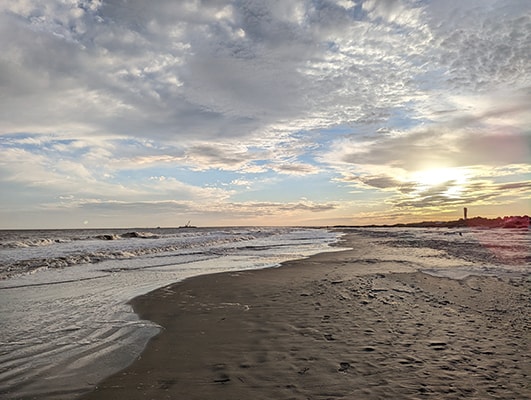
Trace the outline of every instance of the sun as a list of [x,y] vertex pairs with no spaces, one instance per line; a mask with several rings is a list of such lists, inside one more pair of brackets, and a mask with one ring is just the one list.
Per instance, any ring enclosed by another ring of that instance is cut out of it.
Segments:
[[443,183],[452,181],[453,182],[457,181],[458,182],[466,180],[466,172],[461,169],[457,168],[438,168],[436,169],[430,169],[426,170],[418,171],[412,174],[412,180],[423,186],[435,186]]
[[446,187],[444,194],[449,197],[458,197],[461,193],[468,179],[469,173],[467,169],[459,168],[437,168],[435,169],[428,169],[415,172],[411,175],[411,181],[416,184],[418,191],[424,191],[437,186],[445,185]]

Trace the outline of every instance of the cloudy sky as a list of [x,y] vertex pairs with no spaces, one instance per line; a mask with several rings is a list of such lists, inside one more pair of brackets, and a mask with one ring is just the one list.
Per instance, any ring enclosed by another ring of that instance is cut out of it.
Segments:
[[470,215],[493,216],[531,214],[531,1],[523,0],[1,0],[0,9],[0,228],[177,226],[191,220],[194,225],[316,225],[386,223],[459,218],[465,205]]

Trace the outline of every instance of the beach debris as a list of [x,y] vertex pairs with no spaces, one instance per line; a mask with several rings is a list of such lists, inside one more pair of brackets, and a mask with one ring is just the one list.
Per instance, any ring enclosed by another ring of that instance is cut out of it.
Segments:
[[326,340],[328,341],[332,341],[336,340],[333,336],[332,334],[325,334],[323,335]]
[[305,367],[303,368],[297,372],[299,373],[297,374],[303,375],[307,373],[305,372],[308,372],[310,368],[309,367]]

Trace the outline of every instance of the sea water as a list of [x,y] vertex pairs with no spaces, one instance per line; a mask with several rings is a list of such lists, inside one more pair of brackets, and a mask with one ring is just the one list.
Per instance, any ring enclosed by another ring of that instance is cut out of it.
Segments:
[[356,228],[344,230],[358,235],[366,241],[378,247],[378,254],[375,262],[382,261],[397,261],[408,267],[404,270],[396,270],[396,272],[409,271],[421,271],[432,275],[457,279],[462,279],[471,275],[488,275],[501,277],[522,276],[529,276],[531,272],[531,232],[527,229],[512,229],[460,228],[456,229],[440,228],[416,228],[411,227],[395,228],[385,228]]
[[421,271],[439,276],[461,279],[469,275],[530,276],[531,238],[529,229],[365,228],[346,228],[338,230],[299,228],[204,228],[198,229],[30,231],[0,231],[0,331],[0,398],[72,399],[95,386],[102,378],[121,369],[138,357],[148,340],[160,330],[153,322],[139,320],[127,303],[132,298],[191,276],[217,272],[273,267],[286,260],[301,258],[317,253],[342,249],[329,245],[338,241],[344,231],[355,236],[354,242],[360,249],[360,260],[352,259],[352,268],[367,269],[361,273],[371,273],[376,266],[386,265],[384,271],[404,272]]
[[322,229],[296,228],[261,228],[204,228],[133,230],[78,230],[0,231],[0,298],[0,398],[5,399],[27,398],[52,399],[71,399],[93,387],[102,378],[123,368],[137,357],[149,339],[160,330],[153,322],[139,320],[127,302],[137,296],[191,276],[219,272],[273,267],[286,260],[302,258],[319,252],[335,250],[328,245],[337,241],[341,234]]

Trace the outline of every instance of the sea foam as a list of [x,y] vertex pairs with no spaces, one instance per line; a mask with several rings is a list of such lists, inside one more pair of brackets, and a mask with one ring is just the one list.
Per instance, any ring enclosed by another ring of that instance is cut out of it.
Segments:
[[[221,229],[176,229],[100,231],[39,231],[3,232],[0,254],[0,263],[5,279],[0,281],[0,341],[2,348],[0,355],[0,398],[37,397],[41,399],[72,399],[107,375],[119,370],[136,358],[150,338],[160,329],[150,321],[140,321],[127,302],[137,296],[189,277],[210,273],[272,267],[285,260],[301,258],[320,252],[332,250],[328,245],[337,241],[341,234],[319,229],[279,228],[225,228]],[[44,238],[48,244],[41,246],[14,246],[13,243],[38,243]]]

